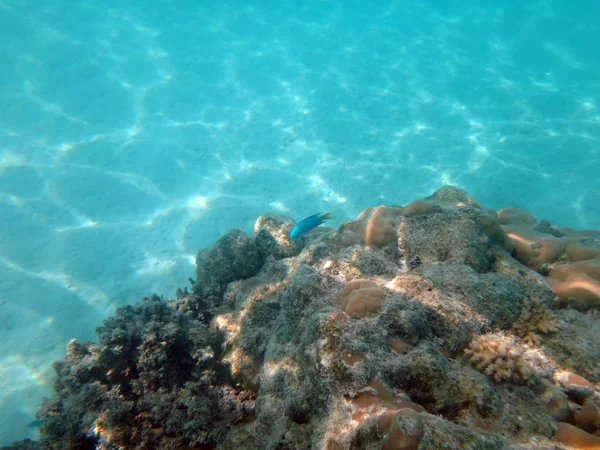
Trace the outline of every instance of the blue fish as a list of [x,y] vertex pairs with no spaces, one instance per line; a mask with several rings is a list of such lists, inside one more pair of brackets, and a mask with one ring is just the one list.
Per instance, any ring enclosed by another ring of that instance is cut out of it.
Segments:
[[326,221],[334,218],[332,211],[326,213],[321,213],[310,216],[304,219],[295,225],[292,229],[290,233],[290,239],[299,239]]

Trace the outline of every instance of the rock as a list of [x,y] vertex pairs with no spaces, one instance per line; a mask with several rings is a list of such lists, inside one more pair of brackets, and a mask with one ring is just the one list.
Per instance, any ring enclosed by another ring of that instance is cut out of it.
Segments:
[[257,245],[253,240],[240,230],[234,229],[218,240],[211,248],[200,251],[196,258],[196,278],[193,291],[202,295],[213,296],[220,299],[228,283],[236,280],[247,279],[258,273],[263,263],[263,257]]

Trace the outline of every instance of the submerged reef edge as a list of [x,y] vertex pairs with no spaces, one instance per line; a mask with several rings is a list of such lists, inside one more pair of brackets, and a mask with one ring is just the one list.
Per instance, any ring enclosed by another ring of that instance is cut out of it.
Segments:
[[54,397],[44,399],[36,417],[40,432],[39,441],[24,440],[3,449],[386,449],[540,449],[600,448],[600,231],[560,228],[521,209],[491,210],[477,203],[466,191],[446,185],[431,196],[403,206],[374,206],[336,229],[320,227],[301,239],[291,240],[289,234],[295,223],[290,217],[267,214],[257,220],[252,237],[234,229],[197,255],[196,277],[171,300],[155,295],[120,309],[97,329],[98,343],[70,341],[64,360],[55,362]]

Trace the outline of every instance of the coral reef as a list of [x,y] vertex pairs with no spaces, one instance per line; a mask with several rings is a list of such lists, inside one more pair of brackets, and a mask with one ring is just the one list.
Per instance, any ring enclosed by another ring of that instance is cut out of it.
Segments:
[[97,330],[99,343],[70,343],[65,360],[56,363],[55,397],[45,400],[39,413],[41,441],[16,443],[12,448],[68,448],[331,449],[479,449],[596,448],[600,439],[600,325],[596,309],[600,304],[600,232],[562,229],[513,207],[496,212],[483,207],[464,191],[449,185],[406,206],[376,206],[336,229],[319,228],[296,242],[288,239],[293,220],[270,214],[258,218],[252,237],[234,229],[198,255],[196,276],[191,291],[179,290],[177,299],[167,301],[155,296],[120,310]]

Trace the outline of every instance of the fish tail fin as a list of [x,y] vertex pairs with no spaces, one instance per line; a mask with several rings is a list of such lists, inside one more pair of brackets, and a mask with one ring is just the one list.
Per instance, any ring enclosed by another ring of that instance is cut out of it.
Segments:
[[321,220],[323,221],[333,219],[336,217],[333,214],[333,212],[326,212],[328,213],[321,214]]

